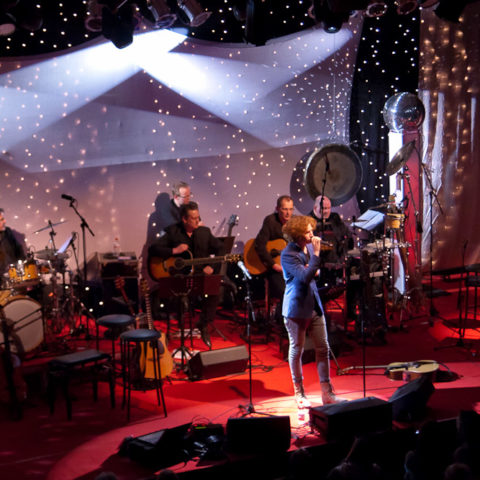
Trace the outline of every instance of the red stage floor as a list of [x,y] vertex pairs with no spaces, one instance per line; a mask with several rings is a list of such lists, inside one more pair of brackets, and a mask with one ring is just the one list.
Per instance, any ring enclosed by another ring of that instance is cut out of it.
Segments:
[[[51,480],[92,479],[102,470],[114,471],[121,480],[143,478],[153,474],[151,470],[117,454],[120,443],[127,436],[137,436],[189,422],[196,424],[226,424],[229,418],[241,416],[250,399],[249,369],[242,372],[207,380],[191,381],[182,373],[173,373],[164,386],[168,415],[165,419],[152,391],[133,393],[131,421],[127,423],[125,411],[121,409],[121,386],[117,385],[117,408],[110,410],[107,386],[101,384],[98,403],[93,403],[89,386],[74,388],[73,419],[68,422],[62,397],[57,399],[55,412],[50,416],[43,392],[42,376],[31,375],[37,391],[25,402],[23,420],[12,421],[3,413],[0,464],[3,478],[47,478]],[[445,380],[449,371],[453,373],[451,381],[434,381],[435,391],[428,403],[428,418],[446,419],[455,417],[461,409],[477,409],[480,398],[480,365],[477,360],[479,334],[476,329],[467,329],[465,341],[469,348],[459,347],[458,330],[454,328],[458,316],[456,283],[442,284],[449,294],[433,300],[443,318],[429,316],[429,300],[422,310],[404,321],[402,329],[393,328],[388,332],[386,345],[366,345],[364,349],[356,338],[337,331],[340,372],[332,361],[332,379],[337,394],[348,400],[371,396],[386,400],[405,382],[392,380],[385,375],[385,367],[392,363],[431,359],[440,364],[440,380]],[[280,339],[275,333],[268,342],[254,330],[252,350],[252,373],[251,396],[256,411],[276,415],[289,415],[291,423],[291,449],[325,443],[326,439],[309,428],[307,416],[301,418],[293,401],[289,370],[280,348]],[[244,344],[242,339],[243,325],[220,317],[215,323],[227,340],[216,334],[212,336],[214,350]],[[320,391],[314,363],[304,365],[306,392],[314,405],[321,405]],[[176,465],[173,469],[178,471],[206,469],[203,462],[192,461],[185,465]],[[67,341],[71,348],[94,347],[94,343],[75,338]],[[331,314],[335,325],[343,326],[339,311],[332,310]],[[207,350],[196,336],[193,340],[193,351]],[[178,339],[173,338],[169,347],[172,351],[178,345]],[[362,366],[365,359],[365,377],[361,368],[348,368]],[[399,327],[397,318],[391,321],[393,327]],[[102,342],[102,348],[109,348],[108,342]]]

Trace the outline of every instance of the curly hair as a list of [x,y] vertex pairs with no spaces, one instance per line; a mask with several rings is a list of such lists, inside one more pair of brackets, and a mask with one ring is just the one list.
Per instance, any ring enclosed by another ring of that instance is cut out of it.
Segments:
[[310,224],[315,229],[317,222],[312,217],[308,216],[294,216],[288,221],[283,225],[282,230],[285,236],[290,240],[296,241],[304,235],[305,235]]

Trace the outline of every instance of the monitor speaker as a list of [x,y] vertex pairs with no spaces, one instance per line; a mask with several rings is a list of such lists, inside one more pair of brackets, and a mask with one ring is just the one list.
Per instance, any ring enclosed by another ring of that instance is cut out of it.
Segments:
[[228,419],[226,427],[227,451],[234,453],[267,453],[287,451],[290,446],[291,435],[290,422],[290,417],[287,415],[283,416],[252,417],[234,418]]
[[207,379],[245,371],[248,363],[248,352],[244,345],[230,347],[214,350],[199,352],[191,358],[188,365],[189,369],[190,379],[193,380]]
[[310,408],[310,424],[329,440],[335,440],[359,434],[383,431],[391,429],[392,423],[392,406],[389,402],[373,397],[368,397],[351,401],[317,407]]
[[392,405],[393,420],[404,422],[420,420],[424,417],[426,413],[428,400],[434,391],[434,387],[430,379],[426,374],[418,378],[407,383],[398,388],[390,398],[389,401]]

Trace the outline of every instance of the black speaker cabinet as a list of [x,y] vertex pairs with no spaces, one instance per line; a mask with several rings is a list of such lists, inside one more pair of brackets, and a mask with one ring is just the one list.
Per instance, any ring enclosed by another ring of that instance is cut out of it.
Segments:
[[187,423],[175,427],[154,432],[134,438],[127,437],[122,443],[120,447],[119,454],[125,456],[145,466],[156,469],[169,467],[181,462],[186,462],[189,458],[186,452],[186,437],[191,427],[191,423]]
[[291,435],[290,424],[290,416],[281,416],[230,418],[227,422],[226,428],[227,446],[228,451],[234,453],[254,453],[258,454],[287,451],[290,446]]
[[214,350],[199,352],[189,360],[189,371],[191,380],[207,379],[226,375],[234,373],[242,372],[246,369],[248,362],[248,353],[245,345],[237,346]]
[[361,399],[318,407],[310,408],[310,425],[322,434],[326,436],[327,440],[335,440],[349,436],[353,436],[357,434],[389,430],[392,425],[392,406],[389,402],[373,397],[367,397]]
[[390,398],[389,401],[392,405],[393,419],[397,421],[406,422],[417,420],[421,420],[426,414],[428,400],[434,391],[434,387],[429,377],[425,375],[414,380],[399,387]]

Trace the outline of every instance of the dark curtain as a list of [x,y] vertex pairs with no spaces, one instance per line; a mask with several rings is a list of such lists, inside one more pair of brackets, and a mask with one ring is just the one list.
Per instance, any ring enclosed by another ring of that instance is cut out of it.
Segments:
[[358,154],[362,164],[363,176],[361,186],[357,194],[357,198],[361,214],[370,207],[384,203],[388,198],[389,191],[388,178],[384,173],[389,160],[388,149],[388,129],[384,122],[382,113],[385,102],[393,95],[400,92],[409,92],[417,94],[418,85],[419,59],[419,23],[420,16],[418,10],[409,15],[398,15],[394,6],[390,5],[386,15],[376,18],[365,17],[357,55],[357,59],[353,82],[350,110],[350,140],[354,151]]

